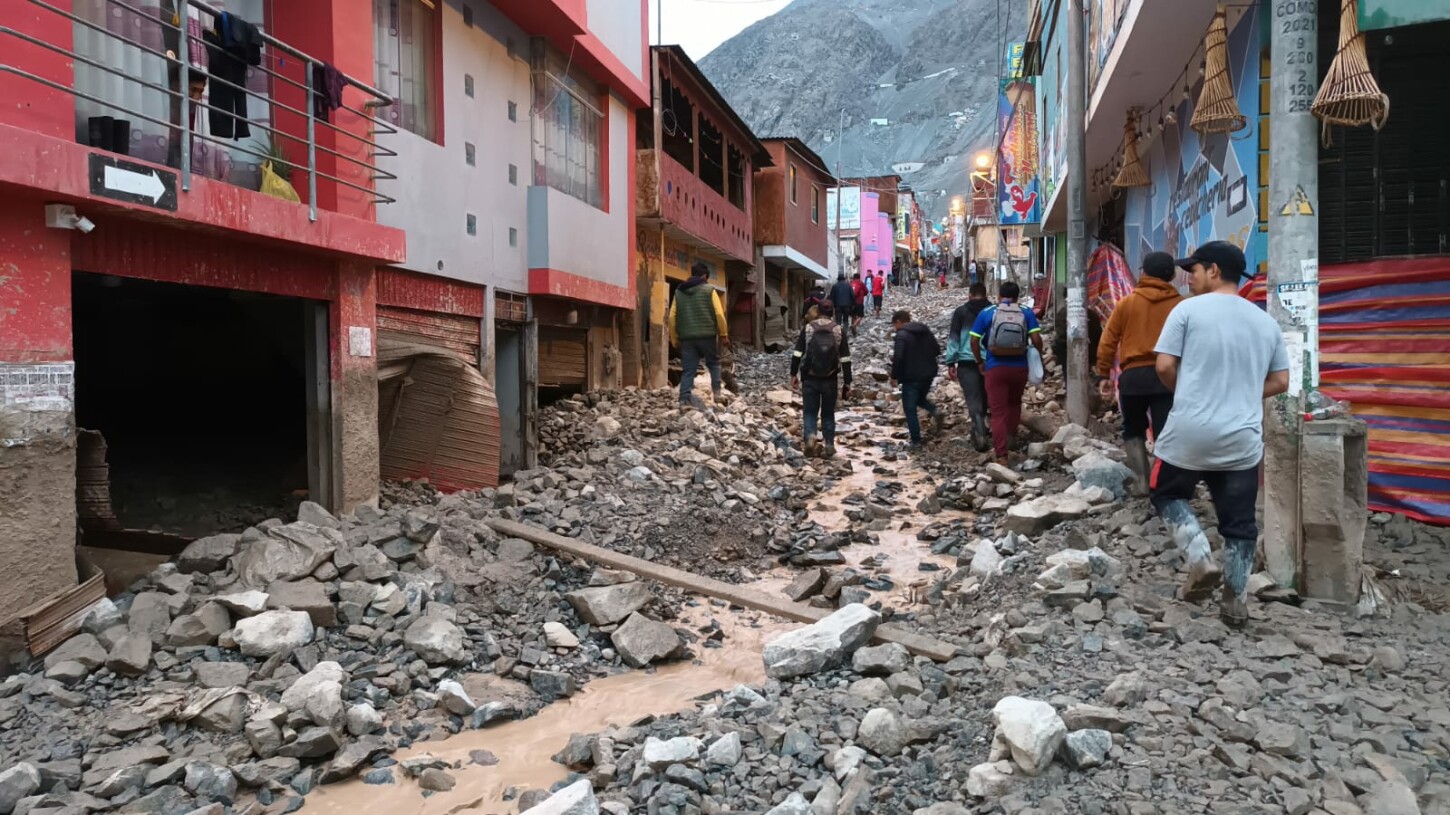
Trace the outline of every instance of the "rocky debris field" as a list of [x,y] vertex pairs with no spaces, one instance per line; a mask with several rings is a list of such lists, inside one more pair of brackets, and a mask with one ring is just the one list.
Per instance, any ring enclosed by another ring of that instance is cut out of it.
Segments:
[[[1018,467],[994,465],[961,442],[963,419],[910,458],[898,449],[905,427],[883,380],[890,338],[869,318],[855,347],[862,394],[844,412],[842,454],[830,462],[804,458],[785,355],[749,358],[739,369],[744,394],[701,411],[677,409],[674,393],[629,391],[568,399],[541,413],[542,464],[497,490],[443,496],[424,484],[385,484],[381,506],[339,518],[305,503],[292,523],[272,519],[239,533],[205,537],[86,619],[83,631],[0,685],[0,815],[254,815],[298,811],[316,786],[353,778],[377,788],[380,810],[437,794],[450,811],[470,811],[448,796],[471,773],[488,773],[498,759],[479,749],[468,764],[393,752],[531,715],[601,677],[738,646],[715,619],[734,610],[500,536],[488,522],[507,519],[833,611],[825,620],[773,636],[758,657],[766,682],[723,690],[685,711],[646,710],[637,721],[555,744],[555,790],[518,788],[509,805],[538,815],[595,813],[820,815],[1006,813],[1290,813],[1294,815],[1450,815],[1450,601],[1450,534],[1401,519],[1375,515],[1366,544],[1367,584],[1379,602],[1346,612],[1301,599],[1255,574],[1251,624],[1242,632],[1223,627],[1214,608],[1174,600],[1183,556],[1143,499],[1129,497],[1119,453],[1103,434],[1063,423],[1051,388],[1036,389]],[[955,657],[939,664],[893,644],[869,644],[884,621],[956,647]],[[942,336],[960,291],[928,292],[911,303]],[[960,391],[941,381],[941,404],[960,417]],[[1205,500],[1198,503],[1210,539],[1221,546]]]

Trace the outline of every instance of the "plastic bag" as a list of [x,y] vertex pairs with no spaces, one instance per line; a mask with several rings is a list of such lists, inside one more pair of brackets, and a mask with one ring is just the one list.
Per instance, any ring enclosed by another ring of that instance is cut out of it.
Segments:
[[1045,369],[1042,357],[1040,353],[1035,346],[1029,346],[1027,356],[1029,379],[1029,384],[1034,385],[1038,385],[1042,384],[1045,378]]
[[278,198],[300,204],[300,197],[291,184],[273,170],[271,161],[264,161],[261,167],[262,178],[260,192]]

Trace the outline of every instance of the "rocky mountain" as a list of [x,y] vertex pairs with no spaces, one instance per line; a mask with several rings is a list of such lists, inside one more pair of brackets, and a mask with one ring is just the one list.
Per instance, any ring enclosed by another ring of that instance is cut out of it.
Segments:
[[993,145],[999,59],[1003,43],[1021,39],[1026,16],[1018,5],[997,0],[796,0],[780,12],[756,23],[699,60],[702,69],[756,132],[763,136],[797,136],[812,146],[835,171],[838,160],[845,176],[886,174],[897,168],[905,182],[923,194],[923,204],[935,217],[944,214],[952,196],[966,193],[971,156]]

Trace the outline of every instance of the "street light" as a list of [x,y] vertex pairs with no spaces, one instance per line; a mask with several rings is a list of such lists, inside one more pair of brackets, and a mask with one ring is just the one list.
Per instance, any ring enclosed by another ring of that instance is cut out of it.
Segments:
[[979,171],[984,171],[990,166],[991,162],[990,154],[984,151],[977,154],[974,160],[975,161],[975,165]]

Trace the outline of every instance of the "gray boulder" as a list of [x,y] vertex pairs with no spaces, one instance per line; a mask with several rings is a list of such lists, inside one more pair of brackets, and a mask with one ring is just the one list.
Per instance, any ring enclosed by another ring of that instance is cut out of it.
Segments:
[[338,540],[324,533],[340,537],[336,531],[323,529],[308,523],[299,522],[269,530],[268,537],[252,543],[232,560],[241,585],[261,588],[279,580],[298,580],[309,575],[331,556],[337,547]]
[[164,634],[171,621],[171,609],[166,595],[158,592],[143,592],[134,597],[128,613],[128,628],[132,633],[144,635],[156,642]]
[[1075,459],[1071,465],[1078,482],[1085,488],[1101,487],[1110,491],[1119,501],[1127,497],[1126,483],[1133,477],[1130,469],[1123,464],[1108,457],[1101,452],[1093,451]]
[[106,666],[115,673],[122,676],[134,677],[142,675],[149,669],[152,652],[152,644],[149,637],[129,633],[120,637],[107,655]]
[[675,630],[667,624],[653,620],[641,613],[635,612],[611,636],[611,641],[626,664],[638,668],[659,660],[677,657],[683,649],[683,643]]
[[813,815],[810,803],[798,792],[791,792],[783,802],[768,811],[765,815]]
[[262,613],[256,616],[239,620],[231,634],[244,655],[264,658],[293,651],[312,642],[315,627],[306,612],[277,610]]
[[1078,497],[1062,494],[1046,495],[1015,505],[1008,510],[1004,525],[1007,531],[1029,536],[1036,536],[1065,521],[1078,519],[1088,514],[1092,507],[1084,500]]
[[532,815],[600,815],[600,807],[594,795],[591,782],[587,779],[582,779],[559,790],[548,798],[527,810]]
[[763,654],[767,676],[778,679],[785,679],[814,673],[840,665],[855,651],[870,640],[880,622],[880,615],[863,604],[854,603],[846,606],[817,622],[782,635],[766,644]]
[[0,815],[10,815],[20,800],[36,793],[41,787],[41,774],[35,765],[26,762],[22,762],[0,772]]
[[1087,769],[1100,766],[1104,763],[1108,754],[1112,747],[1112,735],[1106,731],[1098,729],[1086,729],[1069,733],[1065,738],[1060,752],[1065,761],[1075,769]]
[[308,700],[319,686],[329,682],[339,685],[345,684],[350,680],[347,673],[336,661],[322,661],[297,679],[282,695],[280,701],[291,713],[306,710]]
[[898,643],[888,643],[877,646],[863,647],[856,651],[852,658],[853,669],[864,676],[886,676],[906,670],[911,665],[911,657],[906,648]]
[[1028,775],[1036,776],[1047,768],[1066,736],[1067,728],[1054,708],[1048,703],[1009,695],[999,701],[993,710],[993,719],[997,728],[996,738],[1001,739],[1010,750],[1014,761]]
[[198,539],[189,544],[177,558],[177,569],[183,573],[208,573],[222,570],[230,559],[237,554],[241,538],[240,534],[219,534]]
[[635,581],[616,585],[581,589],[567,594],[566,598],[582,620],[592,625],[611,625],[621,622],[650,602],[652,594],[643,582]]
[[228,804],[232,803],[237,794],[238,782],[236,776],[228,768],[202,762],[192,762],[186,765],[183,787],[200,800]]
[[107,651],[93,634],[81,633],[72,637],[53,650],[45,657],[44,664],[48,670],[63,662],[75,662],[81,664],[86,670],[94,670],[104,665],[107,659]]
[[463,631],[456,625],[440,617],[421,617],[408,627],[404,634],[404,645],[429,664],[461,664],[470,660]]

